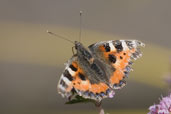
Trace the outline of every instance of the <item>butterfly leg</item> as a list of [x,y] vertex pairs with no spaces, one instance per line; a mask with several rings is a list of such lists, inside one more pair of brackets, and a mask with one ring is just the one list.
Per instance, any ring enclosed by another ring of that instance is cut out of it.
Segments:
[[73,55],[75,55],[74,51],[75,45],[74,47],[73,45],[72,50]]

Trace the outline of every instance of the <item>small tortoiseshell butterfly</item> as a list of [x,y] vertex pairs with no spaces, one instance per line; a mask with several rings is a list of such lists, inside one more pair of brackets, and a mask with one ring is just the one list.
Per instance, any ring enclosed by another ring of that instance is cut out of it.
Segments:
[[75,44],[76,54],[73,55],[71,59],[70,58],[66,64],[66,67],[61,77],[60,78],[57,88],[59,93],[64,97],[70,98],[75,93],[80,96],[84,98],[92,99],[96,101],[100,101],[105,98],[109,98],[113,97],[115,88],[116,89],[120,89],[126,85],[125,77],[128,77],[128,73],[132,70],[131,66],[133,61],[142,56],[141,52],[139,47],[145,45],[141,42],[136,40],[113,40],[109,41],[104,41],[95,43],[91,45],[90,45],[87,50],[80,42],[76,41],[75,40]]

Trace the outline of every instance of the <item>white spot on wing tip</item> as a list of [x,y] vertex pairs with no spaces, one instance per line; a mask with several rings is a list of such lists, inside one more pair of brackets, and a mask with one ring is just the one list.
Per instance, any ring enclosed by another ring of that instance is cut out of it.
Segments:
[[67,69],[71,75],[72,76],[76,75],[75,74],[75,71],[74,71],[70,68]]
[[61,85],[58,85],[58,93],[62,93],[65,92],[66,89]]
[[145,44],[141,42],[141,46],[144,47],[145,47]]
[[122,44],[123,50],[128,50],[129,49],[125,41],[126,40],[120,40]]
[[70,85],[71,83],[70,79],[69,81],[68,78],[64,77],[64,75],[62,74],[60,79],[58,83],[57,89],[59,94],[61,94],[66,91],[66,90],[60,83],[62,79],[64,81],[66,85]]
[[115,51],[116,50],[112,42],[113,41],[109,41],[109,46],[111,50],[111,51]]
[[135,47],[140,46],[145,47],[145,44],[140,41],[136,40],[135,39],[134,44],[137,46]]
[[68,85],[71,84],[71,81],[68,80],[68,78],[64,77],[62,78],[64,82]]

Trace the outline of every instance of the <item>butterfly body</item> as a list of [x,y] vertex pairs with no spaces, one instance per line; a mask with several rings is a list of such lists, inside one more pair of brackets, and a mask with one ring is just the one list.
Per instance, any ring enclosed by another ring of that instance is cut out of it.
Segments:
[[114,89],[120,89],[126,85],[126,81],[123,79],[128,76],[128,74],[131,70],[131,68],[132,60],[137,58],[142,55],[141,54],[138,47],[144,45],[144,44],[136,40],[116,40],[114,41],[113,40],[109,41],[99,42],[91,45],[87,48],[84,47],[81,43],[76,41],[75,44],[76,54],[74,54],[72,58],[68,60],[67,64],[66,62],[66,67],[59,81],[58,87],[58,91],[62,96],[66,97],[70,97],[75,93],[85,98],[94,99],[92,100],[100,101],[104,98],[111,97],[113,97],[114,93]]

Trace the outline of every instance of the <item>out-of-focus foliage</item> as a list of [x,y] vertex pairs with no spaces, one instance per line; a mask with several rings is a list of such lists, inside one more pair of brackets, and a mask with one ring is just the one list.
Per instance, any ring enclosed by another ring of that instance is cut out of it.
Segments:
[[96,101],[91,99],[86,99],[81,96],[77,95],[76,94],[75,98],[72,99],[67,102],[66,103],[66,104],[70,104],[83,103],[94,103],[95,105]]

